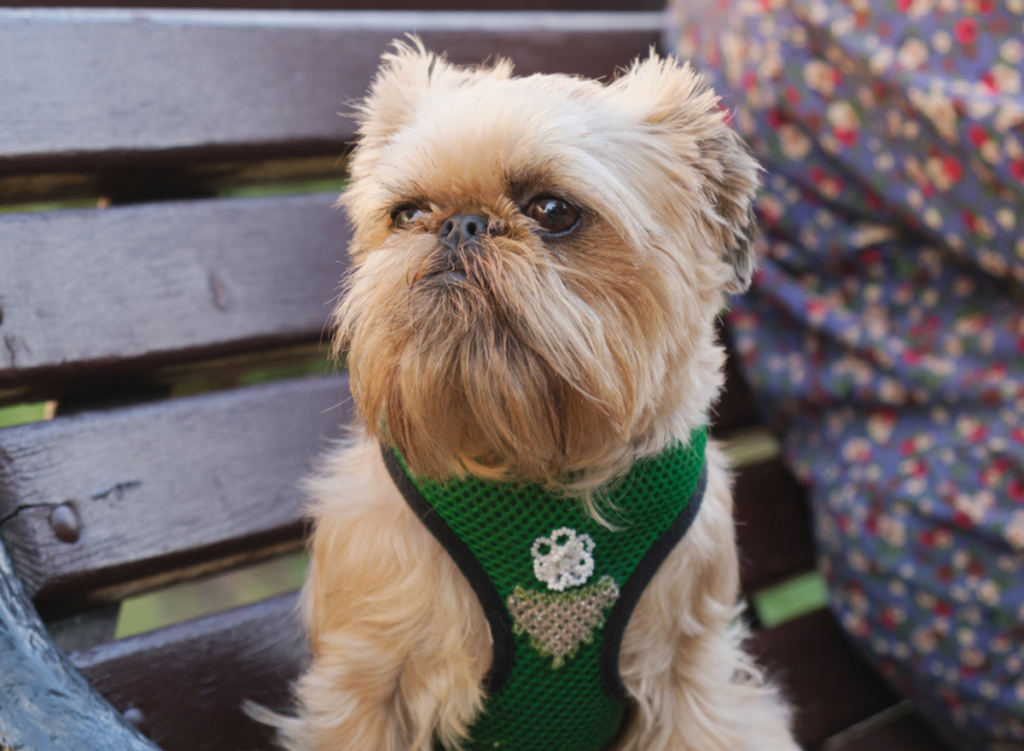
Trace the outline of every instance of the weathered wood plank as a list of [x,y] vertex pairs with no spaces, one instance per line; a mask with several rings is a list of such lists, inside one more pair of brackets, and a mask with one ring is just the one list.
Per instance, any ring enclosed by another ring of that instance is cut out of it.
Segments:
[[108,412],[89,413],[0,431],[0,532],[28,592],[49,612],[86,600],[118,599],[128,586],[173,580],[175,569],[218,566],[297,545],[302,535],[302,503],[298,485],[319,453],[351,418],[346,376],[288,381]]
[[288,594],[248,606],[71,654],[71,660],[116,709],[130,712],[142,732],[165,751],[224,751],[228,749],[272,749],[269,731],[243,715],[240,704],[248,698],[275,709],[287,706],[288,687],[306,658],[307,650],[295,611],[296,595]]
[[[327,155],[250,161],[185,164],[164,168],[155,175],[153,169],[139,164],[134,169],[89,171],[90,165],[82,165],[83,172],[59,173],[0,174],[0,204],[27,204],[74,200],[88,200],[94,206],[100,197],[109,198],[113,204],[138,203],[148,200],[159,190],[162,194],[160,200],[186,199],[208,197],[260,185],[321,181],[341,184],[346,173],[346,161],[335,151]],[[137,195],[137,189],[144,189],[146,195]]]
[[321,336],[345,266],[347,229],[341,213],[331,208],[336,196],[322,194],[293,197],[172,202],[118,208],[0,216],[0,388],[31,383],[38,396],[48,379],[97,371],[111,372],[145,364],[154,365],[184,357],[209,356],[261,345],[315,341]]
[[813,568],[815,560],[814,544],[811,532],[811,516],[805,492],[779,458],[744,466],[736,474],[734,496],[737,537],[741,563],[741,580],[744,591],[751,592],[773,583],[788,575]]
[[52,171],[80,164],[138,160],[136,152],[147,151],[151,164],[180,164],[190,149],[203,160],[259,155],[338,152],[354,136],[353,121],[336,115],[349,101],[361,98],[388,42],[415,30],[429,47],[461,63],[477,63],[503,55],[513,55],[519,72],[555,71],[605,77],[658,41],[663,19],[659,13],[423,13],[40,9],[0,11],[0,143],[0,172]]
[[16,577],[2,545],[0,545],[0,709],[0,748],[40,751],[65,751],[69,749],[108,749],[112,751],[155,751],[154,747],[148,743],[103,700],[71,666],[64,654],[52,643]]
[[882,679],[857,656],[846,641],[840,626],[829,610],[822,609],[788,622],[770,630],[757,632],[750,641],[750,649],[781,685],[794,708],[796,738],[804,748],[812,748],[826,738],[896,703],[897,699]]
[[[76,0],[76,7],[148,7],[171,8],[223,8],[281,10],[375,10],[423,10],[423,0]],[[445,0],[431,3],[431,9],[437,11],[652,11],[661,11],[664,7],[664,0],[633,0],[627,3],[622,0]],[[64,7],[65,0],[5,0],[2,7]]]

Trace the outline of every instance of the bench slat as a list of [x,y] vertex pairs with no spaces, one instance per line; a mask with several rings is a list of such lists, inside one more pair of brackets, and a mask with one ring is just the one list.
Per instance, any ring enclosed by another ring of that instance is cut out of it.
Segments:
[[658,42],[662,24],[660,13],[417,13],[65,9],[13,10],[0,10],[0,84],[0,172],[50,171],[134,160],[133,152],[150,151],[149,161],[180,166],[188,149],[204,160],[257,155],[339,152],[354,135],[354,121],[336,115],[348,102],[361,98],[388,42],[411,31],[419,32],[428,46],[461,63],[477,63],[503,55],[513,55],[520,74],[541,71],[604,76]]
[[779,458],[743,466],[736,474],[734,496],[737,536],[741,565],[741,579],[743,590],[749,593],[778,581],[786,576],[815,568],[815,553],[811,530],[811,519],[805,492]]
[[249,698],[273,709],[288,706],[288,685],[298,674],[307,654],[296,614],[296,595],[292,593],[251,605],[70,654],[71,661],[113,706],[123,712],[132,707],[140,730],[164,751],[223,751],[227,749],[272,749],[269,731],[246,717],[241,710],[242,701]]
[[[39,606],[66,608],[83,597],[96,601],[118,599],[127,592],[196,573],[196,566],[214,567],[237,563],[300,544],[303,524],[299,483],[328,442],[351,418],[346,375],[281,382],[109,412],[94,412],[0,431],[0,520],[0,532],[20,576]],[[55,505],[71,503],[80,519],[80,536],[76,542],[61,542],[50,523]]]
[[[134,706],[142,715],[142,731],[165,751],[271,747],[265,730],[244,717],[238,706],[248,697],[274,709],[288,706],[287,685],[298,673],[307,655],[294,611],[295,593],[71,654],[71,660],[114,707],[122,711]],[[797,709],[796,732],[801,745],[811,749],[832,734],[897,702],[888,689],[849,649],[828,611],[820,611],[770,631],[758,633],[753,640],[754,653],[778,676]],[[885,728],[856,743],[878,736],[891,745],[862,747],[942,751],[946,748],[916,722],[910,727]],[[180,722],[182,715],[191,718],[188,724]],[[188,692],[174,689],[182,686],[192,687]]]
[[784,694],[791,700],[795,714],[795,735],[803,747],[810,748],[854,723],[863,720],[896,703],[897,699],[882,679],[869,668],[852,650],[845,639],[840,626],[829,610],[822,609],[788,622],[772,629],[757,632],[750,641],[751,650],[783,688]]
[[[76,7],[148,7],[171,8],[223,8],[283,10],[317,10],[372,9],[377,11],[388,10],[423,10],[423,0],[76,0]],[[523,10],[544,11],[599,11],[622,12],[624,4],[623,0],[446,0],[430,4],[432,8],[440,11]],[[6,5],[13,7],[65,7],[66,0],[5,0]],[[633,10],[660,11],[665,7],[664,0],[632,0],[629,7]]]
[[321,336],[345,266],[347,231],[343,215],[331,208],[337,196],[321,194],[296,197],[170,202],[134,207],[0,216],[0,307],[0,387],[31,386],[35,396],[45,396],[46,383],[60,377],[118,370],[143,364],[154,365],[189,356],[212,356],[262,345],[315,341]]

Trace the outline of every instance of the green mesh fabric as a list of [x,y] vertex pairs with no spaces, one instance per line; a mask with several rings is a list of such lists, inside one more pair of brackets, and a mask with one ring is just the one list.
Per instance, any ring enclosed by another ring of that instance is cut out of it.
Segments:
[[[621,589],[648,550],[686,506],[698,484],[704,461],[706,427],[694,430],[689,443],[637,463],[631,471],[602,493],[610,503],[602,506],[606,517],[618,528],[610,531],[587,515],[578,501],[554,495],[537,485],[489,482],[471,478],[442,484],[410,476],[418,490],[472,552],[494,584],[505,606],[516,587],[557,597],[534,573],[531,547],[536,539],[564,526],[593,539],[594,570],[586,586],[610,576]],[[607,695],[600,678],[602,626],[596,627],[591,643],[584,643],[556,669],[551,656],[540,653],[528,633],[516,633],[513,668],[506,683],[487,702],[483,713],[472,725],[466,751],[597,751],[611,743],[624,715],[625,703]],[[565,596],[582,587],[567,588]]]

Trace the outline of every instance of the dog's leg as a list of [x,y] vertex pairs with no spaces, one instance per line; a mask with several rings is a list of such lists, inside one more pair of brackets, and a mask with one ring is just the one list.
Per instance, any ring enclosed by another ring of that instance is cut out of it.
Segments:
[[388,476],[376,444],[364,441],[336,454],[323,477],[310,485],[316,500],[312,568],[303,596],[314,661],[295,687],[300,706],[298,719],[278,719],[282,745],[295,751],[430,751],[435,734],[447,744],[457,740],[482,704],[480,681],[490,662],[489,631],[481,608],[468,584],[449,557],[404,502]]
[[642,596],[624,634],[619,666],[625,687],[639,704],[618,750],[623,751],[799,751],[789,731],[789,716],[785,704],[739,647],[745,630],[738,624],[729,626],[735,615],[738,586],[738,562],[734,540],[731,497],[725,464],[716,448],[708,446],[709,482],[703,505],[687,535],[665,561]]

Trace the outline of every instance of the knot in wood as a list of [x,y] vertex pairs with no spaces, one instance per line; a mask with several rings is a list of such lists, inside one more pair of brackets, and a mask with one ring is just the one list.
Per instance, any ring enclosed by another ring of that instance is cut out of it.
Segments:
[[78,514],[71,503],[65,502],[54,508],[50,515],[50,525],[58,539],[67,543],[77,542],[80,536],[81,524]]
[[138,707],[130,706],[123,712],[123,717],[126,721],[137,729],[141,730],[145,720],[145,715]]

